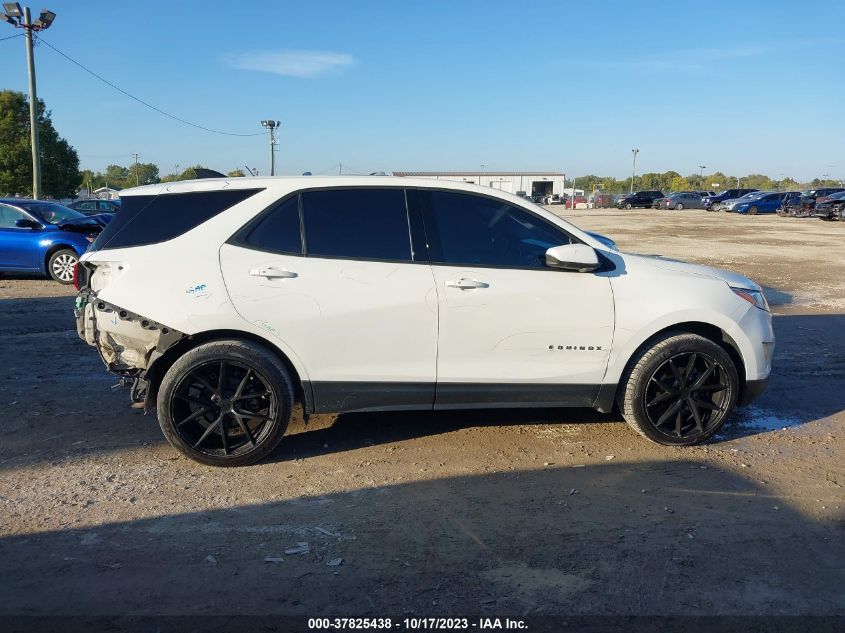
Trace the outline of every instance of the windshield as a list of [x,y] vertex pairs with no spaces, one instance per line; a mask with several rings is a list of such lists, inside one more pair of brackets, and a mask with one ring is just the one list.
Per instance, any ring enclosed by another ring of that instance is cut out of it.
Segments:
[[56,203],[41,201],[33,201],[31,202],[18,203],[19,206],[25,209],[34,215],[41,221],[48,224],[58,224],[80,220],[89,221],[86,216],[76,211],[62,205]]

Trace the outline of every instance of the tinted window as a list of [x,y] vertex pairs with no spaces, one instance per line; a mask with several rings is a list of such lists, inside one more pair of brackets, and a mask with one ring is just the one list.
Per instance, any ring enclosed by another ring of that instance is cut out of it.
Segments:
[[95,202],[81,202],[83,203],[78,203],[75,208],[81,210],[93,210],[97,207]]
[[45,201],[28,201],[20,203],[20,206],[27,210],[43,222],[51,224],[57,224],[82,220],[86,220],[85,216],[77,211],[56,203]]
[[10,228],[15,229],[20,228],[15,225],[17,220],[25,219],[29,219],[24,213],[10,206],[0,204],[0,228],[6,229]]
[[500,200],[470,194],[430,191],[426,197],[427,201],[424,207],[424,215],[432,262],[437,263],[509,267],[518,268],[545,268],[545,253],[549,248],[570,243],[568,234],[528,211],[514,207]]
[[298,196],[293,196],[261,217],[257,223],[248,227],[242,239],[245,244],[257,249],[266,251],[295,254],[302,254],[300,218]]
[[124,199],[120,209],[95,241],[90,249],[121,248],[151,244],[170,240],[192,229],[225,210],[262,190],[263,189],[238,189],[217,191],[157,195],[159,196],[129,196]]
[[379,260],[412,261],[408,217],[404,190],[397,188],[375,189],[355,188],[303,192],[302,203],[307,256]]

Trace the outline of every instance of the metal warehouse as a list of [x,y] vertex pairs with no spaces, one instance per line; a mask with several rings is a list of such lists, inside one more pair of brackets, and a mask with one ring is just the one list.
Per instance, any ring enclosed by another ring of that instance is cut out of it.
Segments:
[[393,172],[393,175],[398,176],[465,182],[490,187],[511,193],[523,192],[528,195],[560,195],[564,193],[565,174],[556,172],[485,172]]

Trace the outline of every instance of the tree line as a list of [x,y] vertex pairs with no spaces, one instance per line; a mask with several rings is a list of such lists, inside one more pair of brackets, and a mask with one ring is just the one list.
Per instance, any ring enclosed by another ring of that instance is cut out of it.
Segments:
[[[42,168],[42,187],[45,195],[56,199],[76,197],[82,187],[92,191],[105,186],[118,190],[135,186],[196,178],[196,170],[204,167],[197,164],[181,171],[161,175],[158,166],[153,163],[141,163],[126,165],[109,165],[104,171],[80,170],[78,153],[54,128],[51,115],[40,98],[37,105],[37,121],[40,137]],[[32,189],[29,107],[26,94],[9,90],[0,90],[0,195],[31,195]],[[645,173],[634,178],[633,189],[670,191],[722,189],[736,187],[754,188],[764,190],[795,190],[825,186],[840,186],[840,181],[816,178],[809,182],[800,183],[789,177],[775,180],[761,174],[752,174],[740,177],[721,173],[682,175],[674,170],[661,173]],[[619,179],[608,176],[588,175],[574,178],[575,187],[590,192],[620,193],[632,190],[631,178]],[[238,168],[227,173],[231,177],[244,177],[244,172]]]

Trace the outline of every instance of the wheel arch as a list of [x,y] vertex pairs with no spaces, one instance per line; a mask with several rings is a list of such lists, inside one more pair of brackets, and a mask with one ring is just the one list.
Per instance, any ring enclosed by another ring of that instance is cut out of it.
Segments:
[[79,251],[73,244],[62,242],[52,244],[47,248],[41,261],[42,267],[42,272],[49,275],[49,261],[53,254],[60,250],[65,250],[63,249],[71,250],[76,253],[77,257],[81,257],[81,253]]
[[725,330],[714,324],[701,321],[683,321],[666,326],[650,334],[636,346],[625,362],[620,372],[618,381],[610,385],[602,385],[595,406],[599,411],[606,412],[611,411],[618,401],[619,394],[623,393],[624,387],[621,380],[644,352],[669,333],[684,333],[697,334],[717,344],[725,350],[735,364],[739,381],[739,397],[741,398],[746,386],[746,367],[738,344]]
[[254,333],[242,330],[220,329],[204,331],[196,334],[185,336],[169,348],[160,356],[156,358],[144,372],[144,378],[147,382],[147,402],[152,404],[156,401],[158,390],[164,376],[170,367],[182,356],[187,352],[203,344],[217,340],[236,339],[242,339],[259,344],[268,348],[282,363],[290,374],[294,387],[294,397],[296,401],[302,402],[306,412],[313,411],[313,396],[311,389],[310,382],[303,380],[297,368],[284,351],[270,340]]

